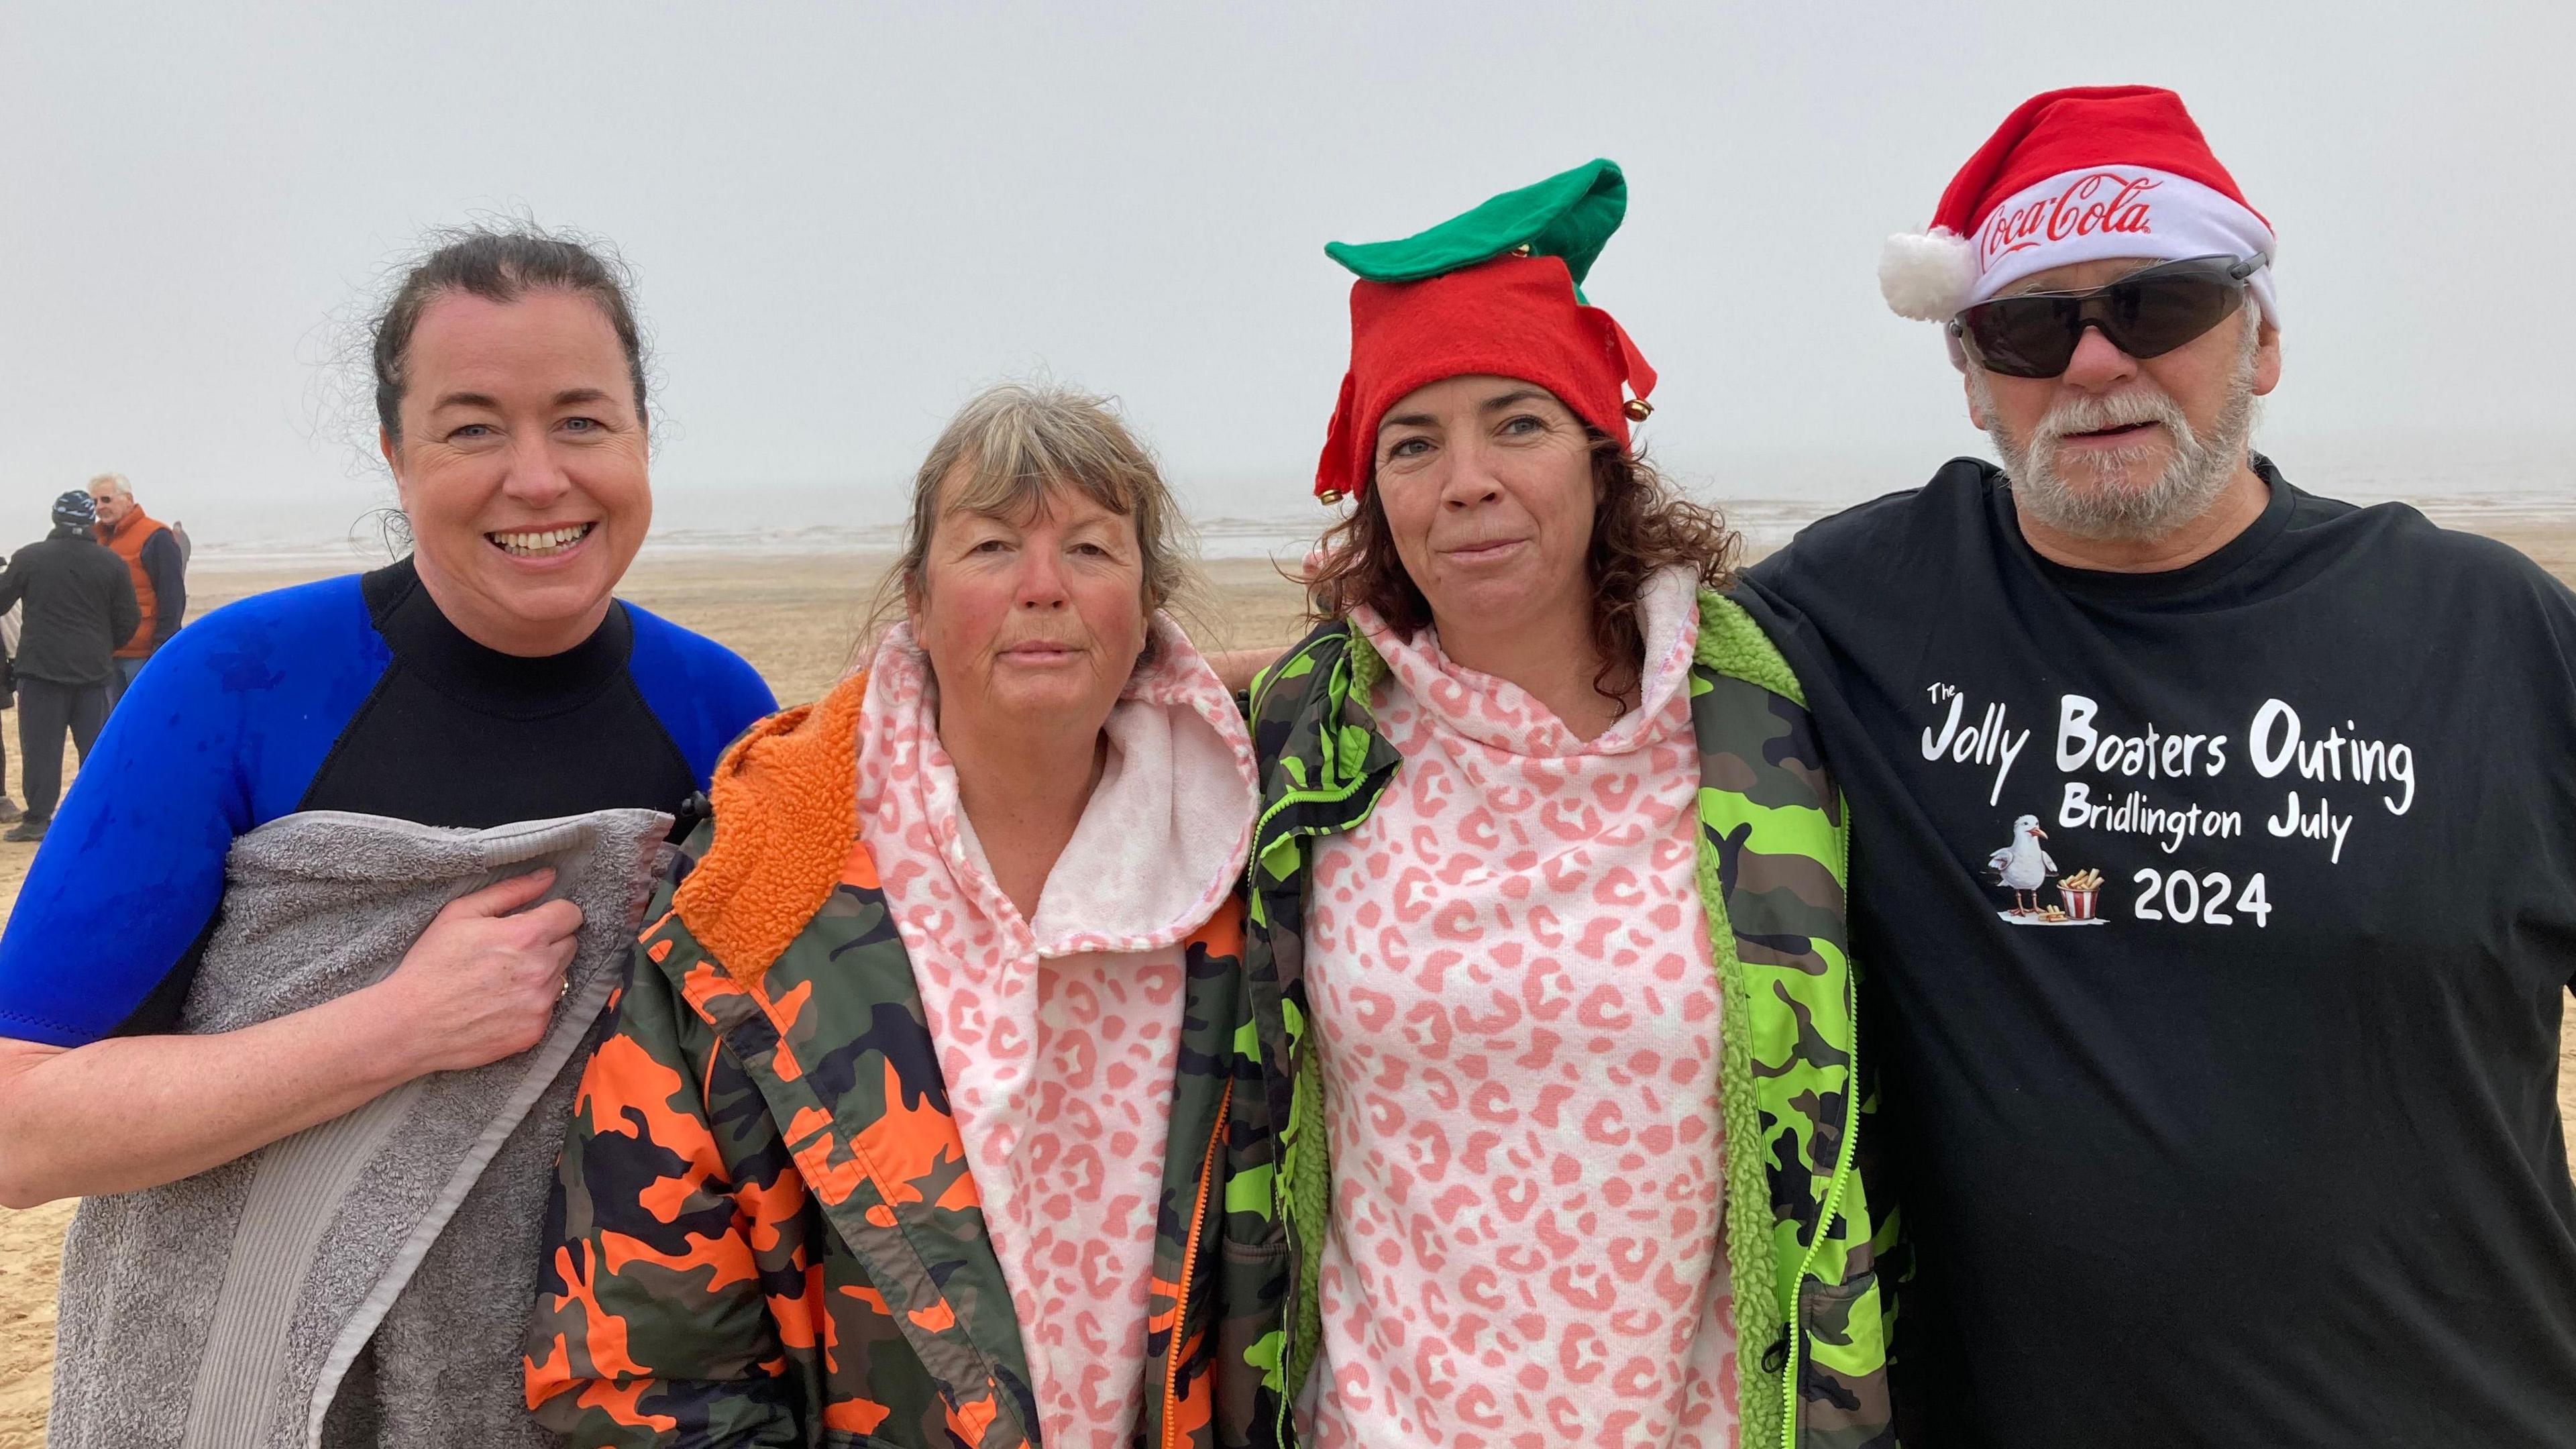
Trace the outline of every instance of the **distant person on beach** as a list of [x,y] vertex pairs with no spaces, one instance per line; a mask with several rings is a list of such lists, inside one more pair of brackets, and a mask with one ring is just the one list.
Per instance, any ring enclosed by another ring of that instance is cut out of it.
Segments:
[[657,900],[634,973],[586,1075],[560,1165],[525,1372],[529,1403],[576,1448],[653,1443],[1039,1444],[1076,1449],[1270,1444],[1284,1408],[1263,1362],[1289,1281],[1272,1202],[1282,1089],[1263,1064],[1285,1027],[1244,968],[1242,884],[1254,806],[1253,749],[1232,693],[1164,610],[1189,580],[1175,504],[1149,453],[1099,398],[1006,385],[969,402],[919,468],[897,587],[905,614],[859,670],[818,703],[763,723],[726,760],[678,887]]
[[[424,1075],[491,1064],[531,1046],[555,1009],[581,916],[542,873],[510,876],[447,906],[390,975],[320,1005],[218,1035],[173,1035],[224,896],[226,855],[237,837],[296,812],[351,812],[438,827],[480,828],[628,807],[681,815],[728,741],[776,705],[752,669],[729,650],[612,596],[650,525],[645,356],[622,270],[590,247],[535,230],[452,232],[402,277],[372,330],[376,418],[413,547],[392,566],[245,599],[180,630],[139,677],[23,886],[0,946],[0,1066],[0,1203],[12,1207],[171,1183],[343,1114]],[[61,564],[19,557],[0,592],[30,591],[26,668],[43,680],[35,574],[70,571],[92,503],[77,492],[58,505]],[[124,561],[82,536],[79,569],[113,578],[120,606],[91,630],[92,685],[140,621]],[[492,1392],[516,1401],[515,1355],[494,1343]],[[524,1294],[526,1265],[510,1263],[495,1291]]]
[[[0,710],[14,709],[16,702],[14,663],[19,647],[24,608],[22,603],[9,609],[0,611]],[[0,824],[15,824],[24,818],[23,807],[4,793],[0,793]],[[0,773],[5,773],[6,744],[0,742]],[[5,742],[6,732],[0,730],[0,741]],[[0,567],[5,567],[5,560],[0,560]]]
[[1928,235],[1893,239],[1880,278],[1896,311],[1939,324],[1968,406],[2004,461],[1952,460],[1925,485],[1821,520],[1751,572],[1739,594],[1794,663],[1852,805],[1854,945],[1884,1084],[1891,1164],[1920,1276],[1902,1295],[1897,1389],[1904,1443],[2040,1446],[2576,1444],[2576,1209],[2553,1091],[2566,995],[2576,961],[2576,596],[2508,546],[2436,528],[2403,504],[2361,508],[2301,491],[2249,444],[2256,406],[2284,369],[2273,236],[2173,93],[2142,86],[2050,91],[2018,107],[1948,185]]
[[135,631],[142,617],[123,561],[90,537],[95,515],[90,494],[76,490],[57,497],[52,509],[53,529],[44,540],[20,550],[0,575],[0,612],[24,602],[24,617],[13,667],[17,686],[22,771],[27,799],[24,817],[2,839],[25,843],[44,839],[62,792],[62,759],[67,733],[85,769],[109,710],[115,648]]
[[1889,1443],[1877,1243],[1884,1203],[1860,1166],[1873,1135],[1844,938],[1844,818],[1791,672],[1741,608],[1713,591],[1731,579],[1738,539],[1716,513],[1683,497],[1644,459],[1636,433],[1657,375],[1621,324],[1577,289],[1624,216],[1629,189],[1617,165],[1597,159],[1402,240],[1326,248],[1350,272],[1350,355],[1313,488],[1327,506],[1349,501],[1304,578],[1318,627],[1254,684],[1250,712],[1264,794],[1254,846],[1250,973],[1280,993],[1289,1030],[1268,1075],[1296,1086],[1277,1194],[1290,1270],[1284,1377],[1314,1449],[1478,1442],[1681,1449]]
[[126,562],[143,619],[131,637],[118,645],[108,683],[111,709],[149,657],[177,631],[185,618],[185,545],[172,528],[148,516],[133,497],[128,480],[122,474],[108,473],[91,478],[87,490],[97,514],[96,538]]

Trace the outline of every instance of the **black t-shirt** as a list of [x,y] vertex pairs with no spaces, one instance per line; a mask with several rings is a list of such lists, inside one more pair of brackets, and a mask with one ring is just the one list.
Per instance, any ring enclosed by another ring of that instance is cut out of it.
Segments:
[[1797,669],[1852,810],[1855,961],[1865,980],[1861,1036],[1882,1074],[1881,1137],[1919,1269],[1900,1321],[1898,1390],[1919,1446],[2576,1445],[2576,1209],[2554,1096],[2562,1006],[2576,963],[2576,597],[2509,547],[2436,528],[2405,506],[2357,507],[2300,493],[2263,462],[2270,506],[2244,534],[2198,565],[2147,577],[2066,570],[2029,550],[1998,471],[1958,459],[1928,484],[1821,521],[1753,571],[1741,592]]

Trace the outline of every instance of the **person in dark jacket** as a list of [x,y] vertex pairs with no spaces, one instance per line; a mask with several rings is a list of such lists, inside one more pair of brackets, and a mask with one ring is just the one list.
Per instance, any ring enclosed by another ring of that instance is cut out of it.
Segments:
[[[13,662],[18,648],[22,610],[0,611],[0,710],[15,709],[17,696]],[[0,792],[0,825],[13,825],[24,818],[24,812],[15,799]],[[5,777],[5,744],[0,744],[0,777]],[[5,569],[7,560],[0,557],[0,569]],[[0,741],[5,741],[5,731],[0,731]]]
[[153,653],[169,640],[182,623],[186,611],[185,554],[181,539],[172,527],[148,516],[133,496],[127,479],[121,474],[107,473],[91,478],[87,491],[96,511],[95,538],[126,562],[143,617],[141,625],[117,647],[107,683],[111,710]]
[[24,600],[25,614],[15,666],[26,803],[24,819],[2,839],[24,842],[42,839],[61,793],[61,760],[66,729],[84,761],[106,719],[115,650],[135,633],[143,620],[126,562],[90,536],[97,515],[89,492],[76,490],[62,494],[51,509],[54,527],[48,537],[19,551],[0,575],[0,612]]

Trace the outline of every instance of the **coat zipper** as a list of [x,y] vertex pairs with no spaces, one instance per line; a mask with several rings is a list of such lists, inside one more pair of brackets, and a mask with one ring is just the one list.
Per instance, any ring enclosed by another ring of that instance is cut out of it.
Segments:
[[[1846,944],[1846,1018],[1851,1027],[1844,1125],[1836,1162],[1814,1238],[1802,1256],[1793,1285],[1791,1319],[1787,1327],[1788,1354],[1784,1370],[1782,1394],[1782,1449],[1795,1449],[1799,1436],[1797,1413],[1799,1370],[1804,1359],[1803,1308],[1808,1275],[1838,1212],[1855,1156],[1862,1077],[1859,1068],[1857,976]],[[1841,877],[1848,892],[1849,872],[1849,821],[1846,801],[1843,827],[1838,831]]]
[[1163,1419],[1162,1449],[1177,1449],[1178,1381],[1189,1306],[1189,1291],[1207,1212],[1210,1184],[1215,1171],[1230,1110],[1233,1082],[1230,1075],[1224,1086],[1200,1177],[1195,1209],[1178,1276],[1173,1331],[1168,1347]]

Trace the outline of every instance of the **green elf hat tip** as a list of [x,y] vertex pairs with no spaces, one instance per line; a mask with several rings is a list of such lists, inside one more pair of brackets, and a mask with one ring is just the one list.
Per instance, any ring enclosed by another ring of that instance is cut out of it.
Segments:
[[1628,192],[1621,168],[1613,160],[1597,159],[1532,185],[1494,196],[1468,212],[1404,239],[1370,243],[1332,242],[1324,248],[1330,258],[1364,280],[1386,283],[1418,282],[1511,253],[1561,258],[1578,289],[1596,258],[1623,221]]

